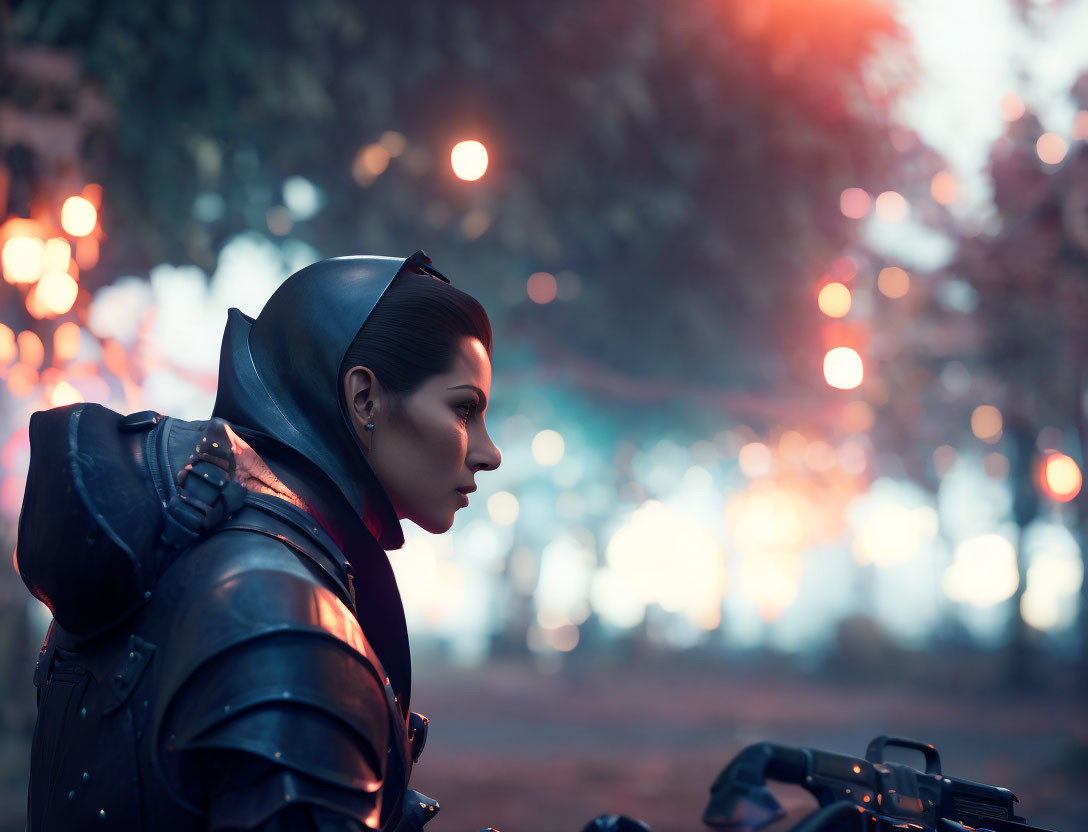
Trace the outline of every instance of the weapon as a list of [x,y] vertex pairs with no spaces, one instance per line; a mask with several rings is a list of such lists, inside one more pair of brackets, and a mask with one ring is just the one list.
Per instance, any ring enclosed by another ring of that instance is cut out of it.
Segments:
[[[1017,798],[1010,790],[943,775],[938,751],[932,745],[899,737],[879,736],[869,744],[864,760],[810,748],[792,748],[764,742],[748,746],[723,770],[711,788],[711,797],[702,821],[711,829],[757,832],[787,815],[766,785],[767,779],[803,787],[817,799],[821,808],[792,827],[789,832],[889,832],[894,829],[915,832],[965,832],[972,830],[999,832],[1049,832],[1031,825],[1013,811]],[[891,745],[921,751],[925,758],[925,772],[884,759],[884,750]]]

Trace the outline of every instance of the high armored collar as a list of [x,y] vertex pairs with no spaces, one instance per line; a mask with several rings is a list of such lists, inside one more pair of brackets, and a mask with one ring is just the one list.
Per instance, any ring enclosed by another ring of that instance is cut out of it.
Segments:
[[[305,495],[321,515],[320,519],[341,546],[358,533],[349,514],[361,520],[370,536],[385,550],[399,549],[405,542],[399,520],[387,494],[363,455],[349,442],[347,426],[335,423],[317,435],[314,431],[303,432],[287,416],[288,404],[280,402],[258,374],[249,348],[249,337],[253,321],[238,310],[230,309],[222,346],[218,393],[213,414],[224,418],[266,458],[275,471],[285,463],[318,493]],[[300,491],[297,480],[291,486]],[[349,461],[356,464],[348,470]]]

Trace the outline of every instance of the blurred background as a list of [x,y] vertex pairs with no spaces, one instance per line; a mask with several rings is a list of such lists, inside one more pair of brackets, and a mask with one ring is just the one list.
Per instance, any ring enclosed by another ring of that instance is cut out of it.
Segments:
[[[27,421],[33,411],[86,399],[125,413],[150,408],[190,420],[208,417],[214,398],[219,343],[229,306],[254,316],[283,277],[320,258],[361,252],[405,256],[418,249],[488,309],[496,334],[489,426],[504,459],[445,536],[406,525],[407,546],[391,555],[407,610],[417,676],[413,706],[432,717],[430,743],[412,782],[444,805],[434,829],[575,830],[597,813],[626,811],[663,830],[697,829],[711,781],[743,745],[765,739],[861,756],[873,735],[900,734],[936,744],[948,773],[1013,789],[1029,821],[1067,831],[1088,826],[1088,607],[1083,580],[1088,504],[1082,485],[1088,429],[1088,0],[592,0],[223,3],[210,0],[6,0],[0,4],[0,543],[12,552],[29,456]],[[50,616],[9,568],[0,574],[0,829],[23,829],[33,705],[32,666]]]

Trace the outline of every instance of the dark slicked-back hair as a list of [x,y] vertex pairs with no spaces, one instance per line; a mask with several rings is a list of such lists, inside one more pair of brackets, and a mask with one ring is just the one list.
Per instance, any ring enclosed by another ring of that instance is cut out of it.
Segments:
[[403,397],[415,392],[429,377],[450,371],[457,343],[465,336],[477,338],[491,357],[493,344],[492,328],[486,312],[476,299],[449,284],[430,276],[404,272],[396,277],[375,307],[346,352],[339,370],[339,390],[342,398],[344,379],[348,371],[357,365],[371,368],[385,390],[393,394],[393,412]]

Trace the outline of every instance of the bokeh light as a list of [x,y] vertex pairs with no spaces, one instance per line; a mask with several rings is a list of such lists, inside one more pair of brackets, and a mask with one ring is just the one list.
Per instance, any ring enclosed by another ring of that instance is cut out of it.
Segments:
[[43,366],[45,353],[44,345],[40,337],[34,332],[30,330],[24,330],[17,336],[17,342],[19,353],[19,362],[36,370]]
[[934,201],[943,206],[949,206],[957,200],[959,188],[956,177],[950,171],[941,171],[933,176],[930,185],[930,191]]
[[946,570],[942,579],[942,586],[947,596],[954,601],[981,608],[985,608],[1006,600],[1012,596],[1020,583],[1014,547],[1006,538],[996,534],[986,534],[965,541],[956,547],[952,564]]
[[54,333],[53,340],[53,357],[54,363],[64,363],[75,357],[78,353],[81,339],[81,328],[76,322],[68,321],[59,325]]
[[830,350],[826,353],[823,364],[824,378],[830,386],[838,389],[847,390],[856,388],[862,383],[864,376],[863,364],[860,355],[850,347],[838,347]]
[[380,175],[385,172],[388,167],[391,157],[389,150],[380,143],[372,143],[363,147],[357,152],[352,165],[352,175],[357,184],[365,187],[369,185]]
[[0,324],[0,365],[6,366],[12,362],[17,356],[18,350],[14,333],[12,329],[4,324]]
[[515,495],[507,491],[499,491],[489,497],[487,503],[488,514],[493,522],[499,525],[512,525],[517,519],[519,512],[519,501]]
[[42,275],[45,245],[41,238],[14,236],[6,241],[0,254],[4,279],[11,284],[22,284],[33,283]]
[[834,318],[841,318],[849,312],[852,302],[852,296],[849,288],[842,283],[832,282],[823,287],[820,291],[818,297],[818,306],[823,313]]
[[773,459],[770,449],[764,444],[760,442],[750,442],[741,447],[738,453],[738,463],[744,475],[752,479],[769,475],[773,469]]
[[1088,110],[1081,110],[1078,111],[1074,119],[1072,137],[1074,141],[1088,141]]
[[51,407],[59,407],[77,403],[84,401],[82,396],[71,384],[66,381],[61,381],[54,386],[49,398]]
[[531,451],[533,459],[540,465],[548,467],[555,466],[562,460],[565,450],[565,446],[563,438],[556,430],[546,429],[537,433],[534,437],[531,444]]
[[999,106],[1002,117],[1007,121],[1012,122],[1016,121],[1023,117],[1026,111],[1025,105],[1020,96],[1013,92],[1007,92],[1000,100]]
[[549,304],[557,298],[557,280],[552,274],[545,272],[536,272],[529,277],[527,283],[527,292],[530,299],[537,304]]
[[81,237],[91,234],[97,222],[97,211],[94,205],[87,199],[81,196],[71,196],[63,203],[61,211],[61,225],[65,232],[73,237]]
[[1064,139],[1055,133],[1047,132],[1040,136],[1036,143],[1036,151],[1041,161],[1047,164],[1058,165],[1065,157],[1068,147]]
[[895,191],[885,191],[877,197],[874,204],[876,216],[883,221],[892,223],[899,222],[905,219],[909,211],[909,206],[905,198],[899,193]]
[[42,269],[43,273],[56,272],[68,272],[71,265],[71,245],[66,239],[59,237],[49,239],[45,242],[42,261]]
[[34,286],[27,300],[27,308],[35,318],[50,317],[67,313],[72,307],[78,294],[78,285],[71,275],[64,272],[46,272]]
[[605,552],[608,565],[627,578],[644,604],[656,603],[669,612],[684,614],[703,629],[713,629],[720,621],[720,607],[726,579],[724,554],[719,545],[706,531],[658,501],[647,500],[639,506],[609,540]]
[[1046,456],[1041,467],[1041,483],[1042,489],[1047,496],[1059,502],[1068,502],[1074,499],[1080,491],[1082,486],[1082,473],[1076,462],[1069,456],[1059,452],[1053,452]]
[[879,273],[877,282],[879,291],[886,296],[893,299],[903,298],[910,290],[910,275],[903,269],[896,266],[884,267]]
[[972,410],[971,421],[971,428],[974,435],[982,441],[993,444],[1000,440],[1003,428],[1003,420],[1001,412],[995,407],[991,405],[981,405]]
[[852,219],[860,219],[866,216],[869,212],[871,204],[871,197],[866,191],[860,188],[847,188],[840,194],[840,209],[843,215]]
[[452,167],[456,176],[465,181],[475,181],[480,179],[486,172],[488,165],[488,154],[486,148],[481,142],[473,140],[465,140],[457,143],[452,149],[450,158]]

